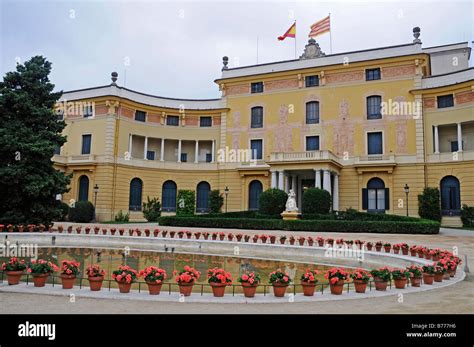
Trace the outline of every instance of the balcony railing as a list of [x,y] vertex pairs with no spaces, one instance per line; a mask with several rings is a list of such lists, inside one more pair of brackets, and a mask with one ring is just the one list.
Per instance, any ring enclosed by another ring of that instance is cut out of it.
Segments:
[[321,151],[314,151],[292,152],[272,152],[270,155],[270,161],[278,162],[279,161],[302,161],[325,160],[333,160],[337,161],[338,159],[333,153],[327,150],[323,150]]

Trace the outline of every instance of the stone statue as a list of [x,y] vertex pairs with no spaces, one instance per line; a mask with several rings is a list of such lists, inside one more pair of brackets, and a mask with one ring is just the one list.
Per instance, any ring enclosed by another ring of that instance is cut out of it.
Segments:
[[295,197],[296,197],[296,195],[295,193],[291,188],[288,195],[288,198],[286,204],[286,208],[285,212],[297,212],[298,210]]

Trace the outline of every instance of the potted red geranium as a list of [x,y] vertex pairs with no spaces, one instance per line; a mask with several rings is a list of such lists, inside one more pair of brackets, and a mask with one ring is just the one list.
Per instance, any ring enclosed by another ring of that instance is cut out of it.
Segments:
[[378,269],[374,269],[370,271],[371,275],[373,276],[376,290],[383,291],[385,291],[390,280],[391,278],[391,270],[386,266],[383,267]]
[[368,251],[372,251],[373,247],[373,243],[372,242],[368,242],[366,243],[367,249]]
[[194,235],[195,239],[198,240],[199,240],[201,236],[201,232],[195,232]]
[[201,273],[193,268],[186,265],[184,266],[184,270],[180,272],[174,271],[175,279],[179,286],[180,293],[184,296],[190,296],[191,294],[194,283],[199,279]]
[[96,225],[95,227],[94,225],[94,234],[98,234],[100,230],[100,227]]
[[417,252],[418,246],[414,245],[413,245],[409,247],[409,251],[411,256],[415,257]]
[[24,260],[20,260],[16,257],[11,257],[8,262],[9,263],[3,263],[2,266],[2,271],[6,272],[7,276],[7,280],[9,285],[17,285],[19,282],[27,266]]
[[176,232],[174,231],[170,231],[169,234],[171,238],[174,238]]
[[276,236],[275,235],[271,235],[269,236],[270,242],[271,244],[275,244],[276,238]]
[[52,272],[58,271],[58,267],[51,262],[43,259],[37,260],[31,260],[31,261],[27,268],[27,271],[32,274],[33,278],[34,286],[37,287],[44,287],[47,279]]
[[420,287],[423,274],[423,268],[420,266],[414,265],[410,265],[412,266],[407,267],[407,269],[410,273],[410,282],[412,287]]
[[426,265],[424,266],[423,267],[423,283],[428,285],[432,285],[433,283],[435,273],[435,269],[433,265]]
[[179,238],[182,239],[184,235],[184,231],[180,231],[177,233]]
[[365,242],[361,240],[355,240],[355,244],[357,245],[359,249],[363,249],[362,248]]
[[448,269],[446,264],[445,263],[445,262],[440,261],[436,263],[434,263],[434,271],[435,269],[434,277],[434,281],[437,282],[442,282],[443,280],[444,274],[447,273]]
[[132,283],[136,280],[137,276],[138,276],[137,271],[126,265],[123,265],[119,266],[118,270],[113,271],[112,275],[112,279],[116,281],[118,283],[119,287],[120,293],[129,293],[131,288]]
[[158,229],[154,229],[153,232],[154,237],[158,237],[158,236],[160,232],[160,230]]
[[79,227],[76,227],[76,232],[77,234],[81,234],[82,227],[81,226],[77,226]]
[[319,236],[316,238],[316,239],[319,247],[323,247],[324,245],[324,238]]
[[320,274],[320,272],[316,270],[313,270],[307,269],[305,273],[302,274],[301,279],[300,277],[304,296],[313,296],[315,291],[316,285],[318,281],[316,277],[316,276]]
[[233,241],[234,236],[233,233],[228,233],[227,236],[228,241]]
[[334,243],[334,239],[332,238],[327,238],[326,241],[326,243],[330,245],[332,247]]
[[395,287],[395,288],[399,289],[403,289],[405,288],[408,281],[408,278],[410,278],[410,271],[406,269],[395,269],[391,271],[391,275],[394,281]]
[[324,277],[329,280],[330,290],[331,290],[331,294],[337,295],[341,295],[343,290],[344,282],[344,281],[348,280],[350,274],[343,269],[341,268],[332,268],[327,271]]
[[268,235],[264,234],[263,234],[258,237],[261,239],[262,243],[266,243],[267,239],[268,239]]
[[191,239],[193,234],[191,231],[186,231],[186,235],[187,239]]
[[85,234],[90,234],[90,232],[91,228],[87,226],[85,229]]
[[143,277],[148,286],[150,296],[151,295],[159,295],[160,293],[163,282],[167,277],[167,274],[165,270],[154,266],[150,266],[140,271],[139,276]]
[[244,240],[245,242],[249,242],[250,238],[250,235],[246,235],[248,234],[244,235]]
[[18,232],[23,232],[24,230],[24,225],[23,224],[19,224],[17,227]]
[[[168,232],[167,230],[163,230],[161,233],[163,238],[164,238],[166,237]],[[159,229],[155,229],[154,233],[155,232],[159,232],[157,234],[157,236],[160,231]]]
[[240,241],[242,240],[243,234],[239,233],[240,234],[236,234],[236,237],[237,241],[241,242]]
[[298,241],[300,246],[303,246],[305,242],[306,238],[302,236],[300,236],[299,238],[298,236]]
[[377,241],[375,244],[375,248],[377,252],[380,252],[382,248],[383,244],[381,241]]
[[356,269],[355,271],[351,273],[350,277],[352,278],[356,293],[365,293],[367,285],[371,277],[370,273],[365,270],[361,269]]
[[289,241],[290,245],[294,245],[296,240],[294,236],[292,234],[289,239]]
[[259,235],[254,235],[252,239],[253,241],[253,243],[257,243],[259,239]]
[[392,247],[392,248],[394,252],[394,254],[399,254],[400,250],[400,244],[394,244]]
[[208,232],[203,232],[203,236],[205,240],[208,240],[210,233]]
[[223,297],[224,295],[226,286],[232,285],[232,279],[231,274],[223,269],[219,268],[215,268],[213,269],[208,269],[207,276],[208,282],[212,289],[214,297]]
[[284,272],[283,272],[279,269],[277,270],[272,272],[269,276],[269,283],[272,284],[275,297],[282,297],[285,295],[286,289],[288,286],[292,281],[292,280],[288,273]]
[[313,246],[314,242],[314,239],[310,236],[306,238],[308,239],[307,240],[308,246]]
[[105,276],[105,271],[97,264],[93,264],[95,265],[90,265],[86,270],[86,275],[87,273],[90,289],[92,291],[100,291],[102,286],[103,281]]
[[280,239],[280,244],[285,244],[287,237],[285,235],[281,235],[279,241]]
[[225,237],[225,233],[223,232],[219,232],[219,240],[223,241]]
[[261,280],[259,274],[257,274],[253,272],[246,272],[239,277],[237,281],[241,283],[245,297],[254,297],[256,292],[256,290]]
[[213,232],[211,236],[212,240],[217,240],[218,234],[217,232]]
[[391,244],[389,243],[384,243],[383,246],[386,253],[390,253],[391,248]]
[[409,248],[408,244],[404,243],[400,243],[399,245],[403,255],[408,255]]
[[60,277],[62,281],[63,290],[64,289],[72,289],[76,278],[79,273],[80,273],[80,268],[79,270],[80,263],[78,262],[66,260],[62,261]]

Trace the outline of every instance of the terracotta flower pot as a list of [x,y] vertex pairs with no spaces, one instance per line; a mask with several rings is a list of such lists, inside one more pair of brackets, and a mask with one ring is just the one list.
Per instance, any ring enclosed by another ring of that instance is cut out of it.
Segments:
[[192,292],[192,287],[193,289],[194,282],[190,282],[192,283],[181,283],[179,284],[179,288],[180,294],[182,294],[184,296],[190,296]]
[[432,259],[432,255],[428,253],[425,253],[424,255],[425,259],[429,259],[428,260]]
[[368,252],[369,250],[370,252],[373,248],[373,246],[371,245],[367,245]]
[[280,244],[285,244],[286,240],[287,239],[280,239]]
[[227,286],[227,284],[217,283],[212,282],[210,283],[209,283],[212,289],[214,297],[223,297]]
[[242,235],[237,235],[236,237],[237,241],[239,241],[240,242],[242,238]]
[[433,261],[439,261],[440,257],[439,256],[433,255],[432,258]]
[[381,244],[380,246],[377,246],[376,244],[375,248],[377,252],[380,252],[382,248]]
[[144,231],[146,237],[149,237],[150,235],[150,230],[146,229]]
[[159,295],[162,287],[162,283],[159,283],[146,281],[146,282],[148,286],[150,296],[151,295]]
[[37,287],[44,287],[48,277],[49,277],[49,274],[32,274],[33,278],[34,286]]
[[277,297],[284,297],[286,290],[288,286],[288,284],[273,283],[273,288],[274,296]]
[[414,257],[416,256],[417,252],[415,251],[410,251],[410,255]]
[[276,238],[277,237],[271,236],[270,238],[270,242],[271,244],[275,244]]
[[101,289],[104,278],[105,277],[102,276],[98,277],[88,277],[90,288],[91,291],[100,291]]
[[376,290],[381,291],[385,291],[387,287],[388,283],[388,281],[385,281],[379,278],[374,278],[375,288]]
[[300,246],[303,246],[305,241],[305,239],[299,239],[298,241]]
[[391,247],[392,246],[384,246],[384,249],[386,253],[390,253]]
[[319,247],[323,247],[324,245],[324,240],[320,241],[318,241],[318,245]]
[[406,248],[402,248],[401,251],[402,249],[402,254],[404,255],[408,255],[408,251],[410,251]]
[[412,277],[410,280],[412,288],[413,287],[420,287],[421,283],[422,277]]
[[437,282],[442,282],[443,280],[444,273],[435,273],[434,276],[434,281]]
[[315,289],[316,287],[316,283],[301,282],[302,287],[303,291],[303,295],[306,296],[314,296]]
[[353,280],[354,285],[356,293],[366,293],[367,281],[362,280],[358,279],[360,280],[354,279],[356,280]]
[[203,234],[204,240],[208,240],[209,236],[208,234]]
[[450,277],[454,277],[456,272],[456,270],[452,269],[453,270],[448,270],[448,272],[450,276]]
[[338,282],[334,283],[335,284],[330,283],[330,288],[331,294],[336,295],[341,295],[343,291],[344,287],[344,280],[338,280]]
[[8,285],[15,285],[19,284],[20,279],[23,274],[23,271],[6,271],[7,277]]
[[219,238],[222,242],[224,240],[225,236],[226,235],[219,235]]
[[243,282],[241,283],[243,290],[245,298],[246,297],[254,297],[256,293],[256,288],[257,290],[258,285],[253,285],[247,282]]
[[71,289],[73,288],[76,277],[75,275],[60,274],[60,277],[62,281],[62,285],[63,289]]
[[418,257],[420,258],[424,258],[424,253],[422,252],[418,252]]
[[394,279],[395,288],[400,289],[405,289],[407,283],[407,279],[405,278],[401,278],[403,279]]
[[433,283],[434,278],[434,274],[430,274],[424,273],[423,276],[423,283],[428,285],[432,285]]
[[399,248],[393,248],[394,254],[399,254],[400,250]]
[[123,281],[119,282],[117,282],[118,284],[120,293],[129,293],[131,288],[132,283],[127,283]]
[[294,245],[295,241],[294,239],[290,239],[289,241],[290,245]]
[[162,237],[166,237],[166,236],[168,233],[168,231],[162,231]]
[[313,246],[314,242],[313,240],[308,240],[307,243],[308,241],[308,246]]

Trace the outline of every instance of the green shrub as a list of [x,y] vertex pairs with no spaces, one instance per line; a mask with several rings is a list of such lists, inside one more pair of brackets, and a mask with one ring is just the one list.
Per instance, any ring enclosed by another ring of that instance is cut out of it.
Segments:
[[464,227],[474,227],[474,207],[471,207],[463,203],[460,216]]
[[429,219],[440,222],[441,220],[440,194],[440,193],[438,188],[432,188],[428,187],[423,190],[423,193],[418,195],[418,213],[421,218]]
[[210,213],[220,213],[224,202],[224,198],[220,192],[219,190],[213,190],[210,192],[209,199],[210,209]]
[[180,190],[178,191],[177,202],[177,208],[176,215],[178,216],[189,215],[193,215],[195,211],[195,192],[192,190]]
[[233,218],[262,219],[281,219],[282,217],[280,214],[276,215],[266,215],[262,214],[257,211],[236,211],[238,212],[217,213],[213,213],[202,215],[196,215],[196,217],[211,218]]
[[161,216],[161,204],[158,198],[152,198],[151,200],[149,196],[147,196],[147,202],[143,202],[143,214],[145,218],[146,218],[148,222],[157,222],[159,217]]
[[58,205],[60,212],[60,214],[58,218],[59,221],[65,221],[67,216],[69,212],[69,205],[63,202],[59,202],[59,205]]
[[331,196],[329,192],[325,190],[317,188],[308,188],[304,193],[302,199],[303,200],[302,205],[302,209],[303,213],[310,214],[325,214],[329,213],[331,205]]
[[115,217],[115,221],[118,222],[129,222],[129,213],[124,214],[121,209]]
[[288,197],[287,193],[277,188],[271,188],[261,193],[259,200],[259,213],[266,215],[278,215],[282,213],[285,209],[286,202]]
[[81,223],[87,223],[92,221],[94,217],[94,207],[92,203],[88,201],[79,201],[77,202],[76,202],[73,208],[69,208],[69,212],[68,213],[70,222],[71,221]]

